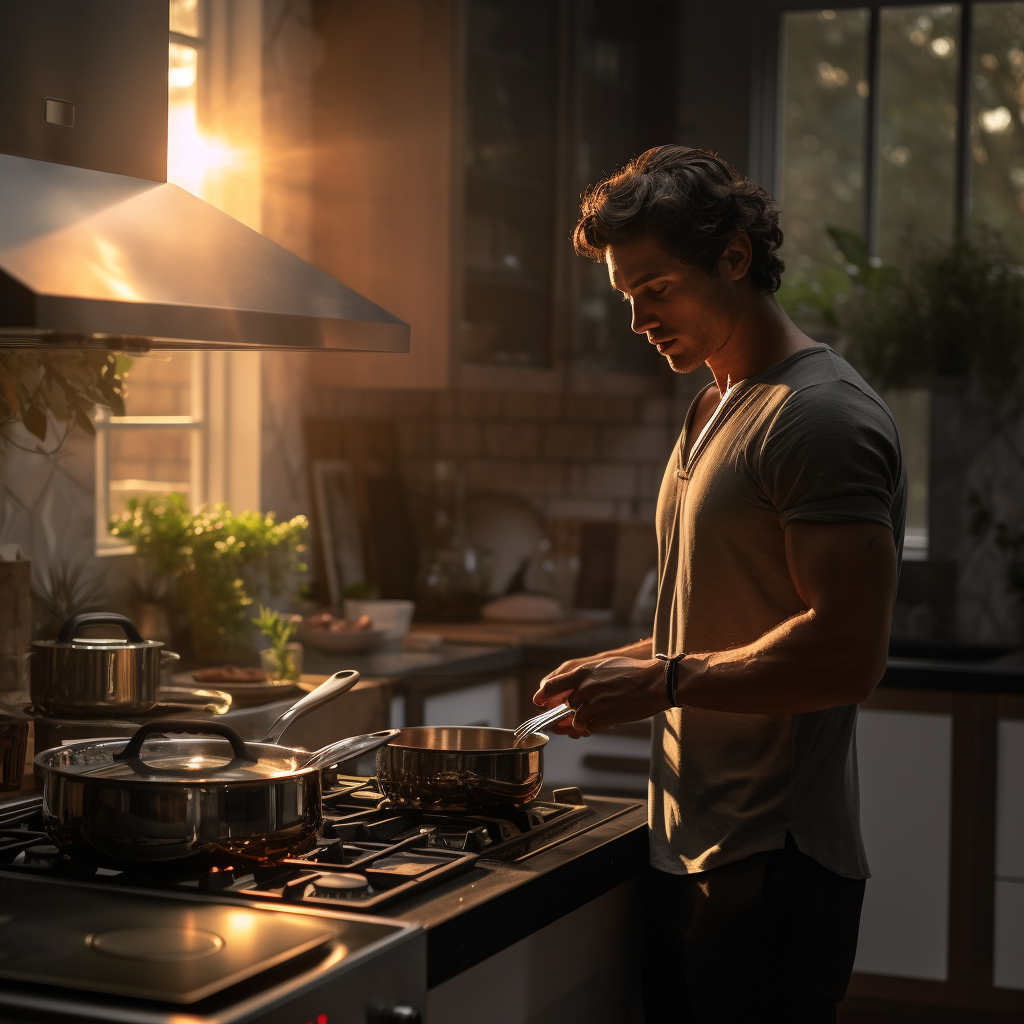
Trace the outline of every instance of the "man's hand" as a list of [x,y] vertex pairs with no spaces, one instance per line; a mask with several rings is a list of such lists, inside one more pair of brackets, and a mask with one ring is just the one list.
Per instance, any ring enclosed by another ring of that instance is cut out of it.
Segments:
[[576,710],[572,718],[567,717],[552,727],[552,731],[577,738],[612,725],[646,719],[670,707],[665,687],[666,664],[662,661],[631,655],[650,653],[650,644],[648,640],[643,645],[567,662],[545,677],[533,699],[537,705],[553,707],[566,700]]

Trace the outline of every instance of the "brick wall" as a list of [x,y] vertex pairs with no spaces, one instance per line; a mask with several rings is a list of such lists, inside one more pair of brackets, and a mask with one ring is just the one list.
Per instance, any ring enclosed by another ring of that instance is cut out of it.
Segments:
[[470,391],[380,391],[315,388],[310,398],[309,415],[388,419],[395,422],[406,480],[413,496],[426,492],[436,460],[452,461],[464,475],[468,492],[497,491],[528,497],[548,518],[653,522],[656,499],[666,460],[694,393],[707,381],[703,372],[672,380],[673,393],[654,397]]

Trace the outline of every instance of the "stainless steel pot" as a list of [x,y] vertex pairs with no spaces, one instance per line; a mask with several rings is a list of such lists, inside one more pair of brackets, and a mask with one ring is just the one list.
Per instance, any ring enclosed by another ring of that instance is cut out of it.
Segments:
[[422,727],[403,729],[377,752],[376,775],[383,792],[398,806],[430,810],[483,812],[521,806],[538,796],[543,780],[543,746],[549,741],[545,734],[532,733],[515,747],[513,730],[481,727]]
[[[78,859],[103,866],[183,869],[248,860],[266,862],[311,849],[322,826],[322,769],[378,747],[397,733],[397,729],[346,738],[312,753],[279,745],[277,741],[292,722],[345,692],[359,680],[358,672],[337,673],[287,711],[259,742],[246,742],[224,722],[158,721],[142,726],[126,744],[125,738],[76,741],[41,753],[34,759],[44,774],[43,813],[47,832],[55,844]],[[202,738],[157,738],[157,734],[180,733],[202,734]]]
[[[30,689],[32,702],[39,711],[57,717],[115,717],[150,711],[159,702],[161,668],[178,659],[178,654],[163,650],[163,642],[143,639],[132,621],[123,615],[101,612],[78,615],[67,621],[56,640],[31,642]],[[125,639],[88,639],[75,636],[82,628],[96,625],[117,625],[126,633]]]

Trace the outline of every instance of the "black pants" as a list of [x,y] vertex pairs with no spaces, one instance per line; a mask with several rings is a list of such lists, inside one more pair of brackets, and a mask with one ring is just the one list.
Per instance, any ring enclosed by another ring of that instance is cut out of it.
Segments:
[[837,1020],[837,1004],[843,999],[853,968],[865,882],[839,877],[799,851],[789,835],[785,847],[693,875],[672,875],[652,869],[648,872],[644,945],[644,1004],[646,1024],[765,1024],[778,1021],[787,1024],[831,1024]]

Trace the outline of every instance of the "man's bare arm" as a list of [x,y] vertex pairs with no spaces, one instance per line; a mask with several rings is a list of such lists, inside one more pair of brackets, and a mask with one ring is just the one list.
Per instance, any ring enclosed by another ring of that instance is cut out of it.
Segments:
[[[884,673],[892,608],[897,578],[896,550],[889,529],[867,522],[825,523],[793,521],[785,528],[786,555],[793,583],[807,608],[743,648],[688,656],[679,663],[677,698],[680,704],[713,710],[753,714],[800,713],[864,701]],[[614,656],[595,665],[554,672],[544,680],[533,700],[542,705],[571,690],[576,715],[557,730],[579,736],[616,724],[648,717],[669,706],[664,687],[664,666],[656,660]]]

